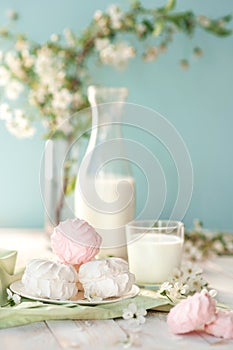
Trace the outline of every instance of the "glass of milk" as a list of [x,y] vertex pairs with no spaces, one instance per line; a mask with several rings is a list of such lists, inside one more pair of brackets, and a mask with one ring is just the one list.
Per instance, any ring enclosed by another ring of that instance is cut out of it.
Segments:
[[182,256],[182,251],[184,239],[184,227],[183,222],[166,220],[142,220],[140,221],[132,221],[126,225],[126,233],[127,243],[128,259],[130,272],[135,274],[137,284],[143,286],[157,286],[166,281],[172,273],[174,269],[180,265]]

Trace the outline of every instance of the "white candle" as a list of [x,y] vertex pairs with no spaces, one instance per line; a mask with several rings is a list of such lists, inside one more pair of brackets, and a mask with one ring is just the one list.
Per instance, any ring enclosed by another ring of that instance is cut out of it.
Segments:
[[180,237],[173,234],[147,233],[143,234],[133,234],[134,240],[128,243],[128,258],[130,271],[135,274],[137,284],[157,284],[166,281],[169,276],[172,272],[174,268],[180,265],[182,253],[183,239]]

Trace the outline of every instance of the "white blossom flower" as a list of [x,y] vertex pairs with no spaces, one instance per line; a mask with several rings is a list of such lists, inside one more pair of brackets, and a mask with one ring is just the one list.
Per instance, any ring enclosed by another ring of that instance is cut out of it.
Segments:
[[192,242],[188,240],[184,243],[184,247],[183,254],[184,260],[189,261],[198,261],[202,260],[203,257],[202,252],[198,247],[199,246],[194,246]]
[[8,67],[9,71],[19,79],[22,80],[25,78],[25,73],[23,69],[21,59],[19,58],[17,53],[13,51],[7,51],[7,53],[5,55],[5,62]]
[[163,296],[167,296],[169,300],[174,300],[182,298],[188,295],[192,295],[196,292],[200,292],[204,288],[206,288],[208,284],[203,277],[203,273],[201,269],[197,266],[196,266],[189,262],[187,262],[179,269],[176,268],[168,281],[164,282],[161,286],[158,292]]
[[194,265],[190,262],[186,262],[182,267],[181,269],[182,271],[183,280],[187,280],[189,278],[194,278],[198,275],[201,275],[203,272],[203,270],[199,267],[195,265]]
[[12,116],[12,111],[11,113],[10,106],[6,103],[2,103],[0,106],[0,120],[4,120],[7,121],[11,120]]
[[37,56],[35,62],[35,71],[38,76],[38,84],[40,87],[48,90],[48,92],[53,94],[60,90],[64,84],[65,75],[61,61],[52,51],[52,50],[47,47],[43,47],[37,52]]
[[19,304],[21,301],[21,297],[17,294],[13,294],[11,290],[7,288],[6,290],[8,295],[7,298],[12,306],[15,305]]
[[107,13],[109,14],[110,19],[111,23],[111,27],[114,29],[120,29],[122,27],[123,21],[123,13],[121,9],[115,4],[112,4],[108,9]]
[[97,22],[102,18],[103,14],[101,10],[97,10],[94,14],[94,17],[93,17],[96,22],[97,20]]
[[16,50],[21,51],[30,49],[29,48],[29,42],[23,39],[18,39],[16,42],[15,46]]
[[143,56],[143,60],[147,62],[149,62],[154,61],[157,57],[159,53],[159,51],[158,47],[154,46],[153,46],[149,48],[145,51],[145,52]]
[[[1,28],[0,32],[3,40],[12,45],[13,49],[0,50],[0,85],[6,97],[10,99],[18,98],[24,86],[27,102],[37,108],[38,114],[34,115],[33,119],[37,119],[39,115],[44,119],[42,123],[46,124],[51,132],[62,122],[67,114],[73,114],[74,111],[86,106],[87,100],[85,91],[89,76],[87,60],[94,52],[98,54],[99,59],[102,63],[118,67],[124,67],[131,58],[135,57],[136,51],[134,47],[129,44],[122,42],[115,43],[116,38],[122,39],[119,35],[134,34],[147,42],[147,35],[152,36],[159,33],[164,25],[164,32],[169,31],[169,21],[165,20],[163,24],[156,23],[155,32],[148,24],[153,16],[153,8],[145,12],[142,7],[130,7],[130,11],[126,12],[113,3],[105,13],[98,9],[88,27],[80,35],[73,33],[70,28],[65,28],[63,36],[52,33],[50,39],[43,44],[31,41],[26,35],[17,33],[11,28]],[[33,134],[35,130],[31,127],[30,118],[27,124],[7,109],[2,108],[0,118],[6,120],[8,129],[19,136]],[[148,49],[143,57],[147,61],[153,61],[158,54],[166,49],[175,31],[161,38],[161,43]],[[216,30],[226,23],[222,20],[213,21],[204,16],[196,17],[195,27],[198,27],[198,22],[203,27],[213,23],[212,32],[216,34]],[[19,15],[14,11],[10,11],[9,16],[15,20]],[[73,132],[80,128],[77,119],[73,126]],[[184,60],[180,64],[185,68],[189,63]],[[66,123],[65,132],[68,132],[71,126]],[[196,252],[193,247],[191,251],[194,260]],[[200,249],[203,254],[207,255],[202,245]],[[93,41],[96,49],[91,51]],[[196,49],[195,54],[200,54],[200,49]],[[224,244],[225,253],[228,245]]]
[[10,80],[6,86],[5,93],[7,98],[13,100],[17,99],[18,98],[20,94],[23,90],[24,89],[23,84],[22,84],[16,80]]
[[35,105],[35,107],[38,103],[41,104],[45,102],[46,96],[48,93],[47,89],[44,87],[42,86],[35,90],[32,90],[30,91],[28,96],[28,100],[31,105]]
[[38,75],[41,82],[47,84],[49,84],[51,78],[56,78],[56,74],[60,69],[59,60],[57,60],[52,51],[52,50],[47,47],[42,47],[37,53],[37,57],[35,63],[35,70]]
[[218,240],[214,241],[214,242],[212,246],[213,249],[219,254],[219,253],[223,253],[224,251],[224,247],[221,241]]
[[35,132],[35,128],[31,126],[24,112],[25,111],[19,110],[21,109],[18,109],[14,110],[13,116],[10,120],[6,121],[6,127],[10,133],[19,138],[26,138],[31,137],[33,136]]
[[11,70],[16,68],[14,67],[20,65],[20,60],[15,52],[11,51],[7,51],[5,55],[5,61],[8,66]]
[[7,17],[11,20],[17,20],[18,18],[18,14],[15,10],[11,9],[7,11]]
[[190,280],[188,282],[188,288],[189,292],[193,293],[196,292],[200,292],[206,284],[206,283],[202,276],[198,275],[194,278],[190,278]]
[[227,251],[228,250],[233,253],[233,241],[227,241],[226,244]]
[[51,50],[50,49],[46,47],[41,47],[37,52],[37,58],[35,64],[35,70],[38,75],[42,75],[47,73],[47,69],[49,66],[49,68],[53,65],[52,58],[53,55]]
[[55,92],[53,98],[52,103],[52,107],[55,109],[62,110],[66,110],[69,106],[72,101],[72,95],[69,91],[69,90],[64,88],[60,91]]
[[140,23],[136,25],[136,30],[139,35],[142,35],[146,32],[147,28],[145,25],[146,24]]
[[168,282],[164,282],[160,287],[159,292],[161,294],[165,292],[170,292],[170,291],[172,288],[172,284]]
[[147,312],[144,308],[142,308],[138,309],[135,303],[130,303],[127,308],[123,309],[123,313],[122,317],[126,320],[130,320],[130,322],[136,325],[139,325],[145,323],[146,320],[144,316],[146,316]]
[[69,28],[65,28],[63,31],[66,42],[71,46],[75,46],[76,44],[75,38],[72,32]]
[[62,132],[66,135],[68,135],[72,132],[73,128],[72,124],[70,122],[69,116],[67,115],[63,115],[65,116],[57,116],[56,122],[57,124],[56,129],[59,130],[64,131]]
[[0,86],[4,86],[8,83],[10,78],[10,74],[8,70],[3,66],[0,66]]
[[108,38],[97,38],[95,41],[95,47],[97,51],[101,51],[102,50],[109,45],[110,42]]
[[131,46],[130,46],[126,43],[120,43],[118,44],[111,44],[106,47],[102,50],[100,52],[100,58],[103,63],[106,64],[112,65],[116,67],[121,67],[125,65],[129,59],[133,58],[135,55],[135,49]]
[[23,63],[24,66],[28,68],[32,67],[34,65],[35,61],[35,57],[32,55],[30,53],[28,49],[23,49],[21,52]]
[[205,16],[202,15],[198,17],[198,20],[201,25],[205,27],[208,27],[211,23],[209,19]]
[[107,17],[101,15],[98,19],[97,21],[96,19],[99,28],[102,33],[102,34],[107,35],[111,32],[110,31]]
[[185,283],[188,287],[186,293],[190,293],[193,294],[194,292],[198,292],[202,290],[206,285],[207,287],[207,283],[203,277],[203,271],[199,267],[195,266],[190,263],[186,263],[181,269],[181,275],[179,279],[182,283]]
[[182,283],[183,282],[177,281],[179,282],[175,282],[173,286],[169,291],[169,296],[173,299],[178,299],[185,295],[188,288],[188,286],[187,285]]
[[50,40],[53,42],[57,42],[59,40],[59,36],[57,34],[53,33],[50,37]]

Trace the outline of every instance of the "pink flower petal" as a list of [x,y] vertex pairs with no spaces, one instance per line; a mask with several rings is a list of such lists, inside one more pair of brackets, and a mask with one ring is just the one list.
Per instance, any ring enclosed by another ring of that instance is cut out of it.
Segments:
[[205,326],[205,331],[209,334],[219,337],[227,339],[233,339],[233,311],[219,310],[217,313],[216,318],[213,322]]
[[201,329],[207,324],[215,320],[216,316],[216,303],[214,299],[206,292],[196,293],[192,296],[190,296],[186,299],[182,301],[170,310],[169,315],[168,313],[167,321],[170,331],[175,334],[181,334],[190,332],[194,330]]

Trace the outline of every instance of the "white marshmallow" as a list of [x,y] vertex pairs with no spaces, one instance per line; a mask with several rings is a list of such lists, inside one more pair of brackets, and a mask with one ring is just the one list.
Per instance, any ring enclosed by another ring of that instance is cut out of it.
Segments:
[[79,280],[82,284],[84,289],[84,296],[89,299],[94,299],[98,300],[105,299],[111,297],[119,297],[125,294],[131,290],[134,282],[135,282],[135,278],[133,274],[129,272],[128,263],[120,258],[106,258],[108,259],[93,260],[82,265],[79,270]]
[[22,278],[22,282],[25,288],[26,292],[30,293],[32,296],[60,300],[67,300],[73,297],[77,294],[78,290],[76,284],[78,280],[78,275],[74,267],[70,265],[66,264],[58,263],[41,259],[32,259],[27,265],[24,274]]

